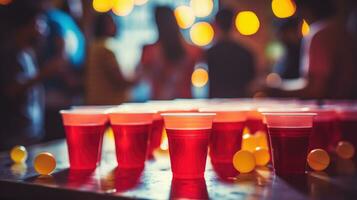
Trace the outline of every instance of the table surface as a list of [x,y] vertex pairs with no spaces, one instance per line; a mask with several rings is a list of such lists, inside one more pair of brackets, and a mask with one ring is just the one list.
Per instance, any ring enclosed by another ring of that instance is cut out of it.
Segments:
[[[357,199],[357,188],[356,163],[350,160],[343,160],[332,156],[332,162],[328,169],[322,172],[309,172],[305,175],[286,177],[275,176],[270,166],[258,168],[253,172],[248,174],[238,174],[229,166],[212,166],[208,157],[206,168],[205,179],[197,180],[174,181],[172,178],[168,153],[159,150],[155,154],[155,160],[147,161],[144,170],[128,170],[117,168],[113,139],[107,136],[104,141],[101,165],[94,171],[90,172],[69,170],[67,149],[65,140],[59,140],[48,143],[28,147],[29,157],[26,164],[13,164],[7,151],[0,153],[0,199],[32,199],[36,198],[63,199],[114,199],[121,198],[158,199],[178,198],[211,199],[331,199]],[[39,176],[35,171],[32,164],[34,155],[44,151],[51,152],[57,158],[57,168],[53,174],[46,176]]]

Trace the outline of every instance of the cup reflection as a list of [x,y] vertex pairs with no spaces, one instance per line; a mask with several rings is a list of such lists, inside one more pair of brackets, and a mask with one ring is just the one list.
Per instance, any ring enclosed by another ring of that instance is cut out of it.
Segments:
[[170,199],[207,199],[209,198],[206,184],[204,177],[200,179],[172,179],[170,197]]
[[141,176],[144,169],[145,168],[121,168],[117,167],[114,172],[115,178],[115,186],[116,192],[121,192],[129,190],[139,185]]

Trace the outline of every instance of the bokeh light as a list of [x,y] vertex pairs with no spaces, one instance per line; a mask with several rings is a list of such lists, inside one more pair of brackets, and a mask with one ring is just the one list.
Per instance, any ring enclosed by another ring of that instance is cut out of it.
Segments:
[[209,44],[210,44],[213,39],[214,35],[214,31],[212,27],[209,23],[205,22],[198,22],[191,27],[190,32],[190,36],[193,43],[199,46],[205,46]]
[[119,16],[126,16],[130,14],[134,7],[134,1],[132,0],[115,0],[114,3],[112,10],[114,13],[115,14]]
[[93,9],[98,12],[107,12],[111,10],[113,6],[114,2],[114,0],[93,0],[92,5],[93,5]]
[[304,20],[303,21],[301,31],[302,35],[304,36],[308,35],[310,31],[310,27],[308,23]]
[[0,0],[0,5],[6,5],[12,2],[12,0]]
[[283,55],[285,50],[284,49],[283,45],[280,42],[274,41],[268,43],[266,48],[265,51],[266,56],[272,61],[275,62],[281,58],[282,58]]
[[146,4],[148,1],[149,0],[134,0],[134,4],[139,6],[142,5]]
[[182,5],[182,6],[177,7],[174,11],[175,16],[178,24],[180,28],[185,29],[191,27],[195,20],[195,17],[193,11],[190,7]]
[[279,74],[275,73],[271,73],[267,75],[266,80],[266,84],[270,87],[278,87],[282,84],[282,80]]
[[208,81],[209,77],[208,78],[208,73],[205,69],[201,68],[196,68],[198,69],[195,69],[193,73],[191,78],[192,84],[193,86],[198,87],[202,87],[206,85]]
[[250,11],[241,11],[243,12],[239,12],[236,18],[235,23],[237,30],[243,35],[252,35],[256,33],[259,29],[260,25],[260,22],[257,16],[254,12]]
[[272,6],[272,10],[275,16],[279,18],[286,18],[290,17],[295,14],[296,10],[296,6],[293,0],[273,0],[271,6]]
[[200,17],[205,17],[209,16],[212,12],[213,8],[214,5],[212,0],[191,0],[190,2],[190,6],[193,10],[195,16]]

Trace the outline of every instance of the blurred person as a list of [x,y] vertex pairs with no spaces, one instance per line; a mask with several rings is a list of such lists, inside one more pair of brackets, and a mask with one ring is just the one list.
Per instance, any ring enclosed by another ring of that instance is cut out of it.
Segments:
[[106,45],[107,40],[112,37],[115,37],[117,33],[117,26],[111,14],[108,13],[104,14],[99,14],[94,21],[94,31],[95,39],[91,44],[89,48],[88,59],[85,79],[86,103],[92,105],[113,105],[123,103],[126,99],[126,92],[130,85],[131,87],[131,82],[126,80],[121,71],[115,55]]
[[4,150],[18,144],[27,145],[38,142],[43,138],[44,134],[43,128],[44,124],[44,98],[43,81],[61,72],[60,68],[64,61],[62,58],[58,58],[47,60],[41,68],[38,67],[36,55],[33,48],[39,40],[41,36],[41,30],[42,19],[37,8],[31,2],[16,0],[9,4],[2,14],[1,19],[8,23],[2,27],[3,31],[8,33],[2,44],[0,52],[1,61],[0,66],[0,105],[1,115],[0,119],[1,123],[0,130],[0,149]]
[[45,127],[47,134],[45,139],[48,140],[64,137],[63,127],[61,125],[61,117],[57,111],[79,102],[83,94],[83,76],[82,78],[85,55],[85,41],[82,33],[76,22],[69,12],[69,9],[63,10],[61,7],[68,8],[72,5],[76,5],[78,1],[73,1],[59,0],[55,1],[51,0],[38,0],[42,6],[43,14],[46,20],[47,30],[44,39],[42,47],[39,52],[39,63],[46,62],[47,60],[61,57],[66,60],[66,64],[62,65],[63,73],[59,74],[44,82],[46,98],[46,120]]
[[140,63],[138,70],[138,76],[143,80],[148,82],[151,88],[151,99],[163,99],[186,98],[192,98],[191,89],[191,77],[196,63],[198,63],[202,56],[202,53],[200,49],[185,42],[181,34],[172,9],[168,7],[161,6],[156,8],[155,13],[155,19],[158,31],[158,40],[153,44],[144,46]]
[[340,21],[336,16],[336,11],[332,0],[297,0],[297,5],[301,15],[310,25],[310,31],[308,35],[303,38],[301,67],[303,79],[306,82],[298,88],[290,87],[284,87],[288,84],[283,84],[280,89],[270,89],[269,94],[273,96],[290,97],[311,98],[322,99],[326,98],[331,99],[340,99],[357,98],[355,77],[357,68],[356,56],[356,47],[352,38],[347,30],[346,22]]
[[276,36],[277,34],[277,39],[281,42],[284,47],[284,53],[282,57],[278,60],[274,67],[273,71],[279,75],[283,79],[295,79],[300,77],[300,56],[302,35],[301,30],[301,24],[297,17],[292,17],[285,19],[280,19],[276,23],[277,29]]
[[246,48],[234,40],[231,35],[231,30],[232,30],[234,14],[232,10],[226,9],[222,9],[216,14],[215,20],[216,36],[217,34],[216,43],[206,51],[206,58],[209,70],[210,90],[208,95],[212,98],[231,98],[248,97],[248,88],[255,75],[255,67],[253,54]]

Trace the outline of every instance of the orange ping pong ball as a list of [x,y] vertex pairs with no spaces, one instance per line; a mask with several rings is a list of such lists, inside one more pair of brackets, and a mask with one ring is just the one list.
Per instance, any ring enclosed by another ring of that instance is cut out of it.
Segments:
[[26,148],[23,146],[18,145],[18,146],[13,147],[10,152],[10,156],[13,162],[17,163],[21,163],[25,162],[28,156],[28,154]]
[[328,154],[325,150],[321,149],[313,149],[308,155],[307,160],[309,167],[316,171],[321,171],[326,169],[330,163],[330,158]]
[[337,144],[336,151],[337,155],[342,158],[345,159],[349,159],[353,157],[355,153],[355,149],[353,145],[349,142],[345,141],[341,141]]
[[270,160],[270,156],[269,151],[267,148],[257,147],[253,153],[255,158],[256,165],[259,166],[263,166],[267,165]]
[[47,175],[53,172],[56,167],[56,162],[55,158],[51,153],[47,152],[44,152],[37,155],[34,160],[34,167],[37,172],[42,175]]
[[235,169],[241,173],[248,173],[254,170],[256,164],[255,161],[254,154],[249,151],[245,150],[241,150],[237,152],[236,152],[233,157],[233,165]]

